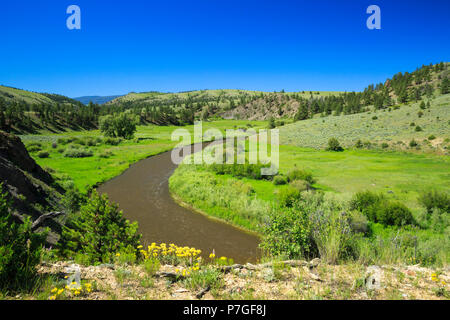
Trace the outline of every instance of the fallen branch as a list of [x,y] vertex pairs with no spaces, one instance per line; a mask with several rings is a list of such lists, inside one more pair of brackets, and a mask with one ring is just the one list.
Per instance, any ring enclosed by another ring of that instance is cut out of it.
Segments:
[[41,226],[46,220],[54,218],[66,214],[63,212],[51,212],[42,215],[32,223],[31,229],[34,230]]

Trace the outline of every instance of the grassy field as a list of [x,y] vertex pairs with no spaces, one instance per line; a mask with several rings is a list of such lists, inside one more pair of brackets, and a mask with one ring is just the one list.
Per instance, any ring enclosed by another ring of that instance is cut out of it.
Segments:
[[[324,191],[335,199],[347,201],[358,191],[367,190],[383,193],[390,199],[399,200],[412,209],[413,213],[417,215],[424,210],[417,201],[420,192],[434,188],[450,192],[450,163],[448,157],[442,156],[367,150],[350,150],[342,152],[331,152],[291,146],[280,146],[280,174],[286,174],[291,170],[296,168],[310,171],[316,179],[315,188]],[[239,225],[255,230],[258,223],[262,221],[257,215],[263,216],[272,202],[276,202],[278,192],[288,186],[276,186],[270,181],[245,178],[239,179],[226,175],[220,176],[196,166],[182,165],[170,179],[171,190],[180,197],[201,210]],[[251,197],[247,197],[244,191],[252,189]],[[252,208],[253,205],[259,209]]]
[[[406,148],[413,137],[423,149],[438,149],[443,153],[448,153],[449,142],[444,139],[450,139],[450,93],[436,98],[431,101],[431,109],[421,110],[418,103],[402,105],[397,109],[373,111],[352,115],[329,116],[324,118],[318,117],[312,119],[301,121],[285,126],[280,129],[281,144],[315,148],[324,148],[331,137],[336,137],[345,147],[353,146],[358,140],[367,141],[377,144],[388,143],[391,149]],[[426,140],[431,134],[437,138],[431,142]],[[423,131],[416,131],[416,126],[420,126]],[[422,117],[417,116],[419,111],[423,113]]]
[[[134,140],[123,141],[117,146],[110,145],[100,142],[92,146],[82,147],[93,152],[93,156],[84,158],[70,158],[64,156],[64,151],[69,148],[71,144],[63,145],[58,143],[58,139],[77,138],[81,140],[104,138],[99,130],[89,131],[80,131],[55,134],[25,135],[20,137],[26,146],[36,145],[37,142],[43,146],[31,154],[42,167],[51,169],[56,177],[64,181],[73,181],[74,185],[83,191],[92,186],[110,179],[118,175],[129,167],[129,165],[145,158],[171,149],[179,143],[171,140],[171,135],[174,130],[183,128],[192,133],[195,126],[178,127],[174,126],[151,126],[139,126]],[[225,121],[203,122],[203,131],[213,128],[223,131],[230,128],[246,127],[248,123],[257,128],[266,126],[266,122],[244,121]],[[38,157],[39,152],[49,152],[49,158],[42,158]]]

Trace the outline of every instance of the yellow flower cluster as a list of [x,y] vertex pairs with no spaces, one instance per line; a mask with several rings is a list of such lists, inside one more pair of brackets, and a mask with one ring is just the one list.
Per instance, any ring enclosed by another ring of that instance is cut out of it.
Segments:
[[58,289],[60,288],[54,287],[51,291],[52,295],[49,298],[49,300],[55,300],[59,298],[66,292],[70,295],[76,297],[81,295],[85,293],[89,293],[92,292],[92,285],[91,283],[87,283],[83,285],[79,286],[78,286],[76,282],[72,282],[70,285],[66,285],[65,288]]
[[[436,283],[439,283],[439,278],[437,274],[435,273],[434,272],[431,276],[431,280]],[[443,279],[440,283],[441,284],[444,286],[446,285],[446,283]]]
[[197,258],[201,254],[201,250],[198,250],[194,248],[187,247],[179,247],[174,244],[167,245],[164,243],[157,245],[156,243],[152,243],[151,245],[147,247],[147,250],[144,250],[142,246],[137,247],[145,259],[152,258],[164,257],[169,256],[175,256],[179,258]]
[[438,282],[439,281],[438,277],[436,273],[433,273],[431,276],[431,280],[434,282]]
[[187,277],[187,276],[191,275],[192,272],[197,271],[200,269],[200,262],[197,262],[191,267],[179,269],[176,269],[175,272],[179,275],[183,277]]

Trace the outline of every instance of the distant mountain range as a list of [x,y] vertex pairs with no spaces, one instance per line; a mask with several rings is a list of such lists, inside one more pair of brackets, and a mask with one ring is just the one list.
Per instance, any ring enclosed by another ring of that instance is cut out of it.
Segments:
[[97,104],[103,104],[113,100],[119,97],[121,97],[121,95],[117,95],[113,96],[87,96],[72,98],[86,105],[90,103],[91,102]]

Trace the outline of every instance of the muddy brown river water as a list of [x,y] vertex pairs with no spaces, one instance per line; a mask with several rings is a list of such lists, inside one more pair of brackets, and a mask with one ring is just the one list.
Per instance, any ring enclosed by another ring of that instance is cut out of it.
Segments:
[[140,161],[133,165],[122,174],[105,183],[98,188],[99,192],[108,194],[110,200],[118,204],[127,219],[138,222],[144,244],[157,243],[173,243],[179,246],[188,246],[200,249],[206,258],[214,249],[217,257],[224,256],[234,259],[236,263],[254,262],[259,258],[260,254],[258,247],[260,240],[257,236],[245,232],[230,225],[207,217],[177,204],[170,195],[168,183],[168,179],[177,167],[171,160],[171,152],[166,152]]

